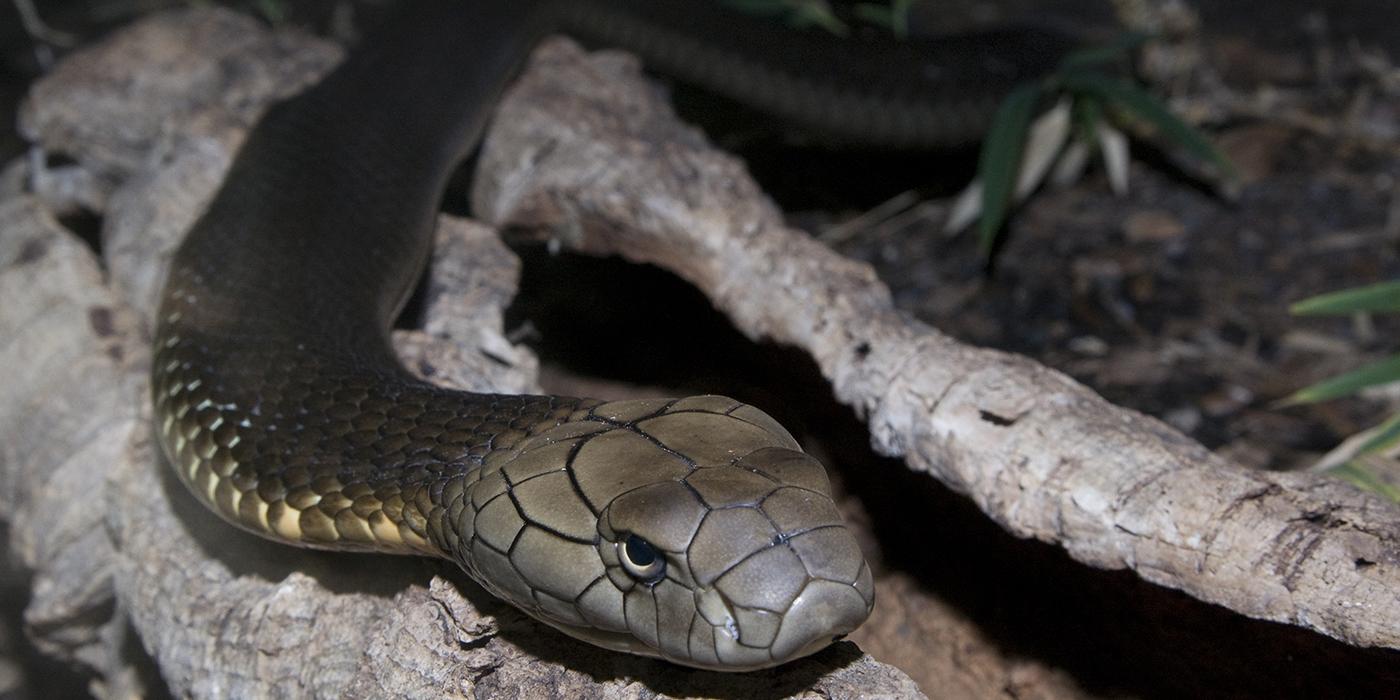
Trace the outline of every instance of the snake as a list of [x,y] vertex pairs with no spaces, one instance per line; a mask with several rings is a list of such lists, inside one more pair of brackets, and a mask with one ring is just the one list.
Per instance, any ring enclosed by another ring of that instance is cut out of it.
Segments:
[[[565,396],[470,393],[433,384],[406,371],[390,345],[391,327],[427,263],[439,204],[452,172],[479,142],[498,98],[540,37],[560,29],[639,48],[646,60],[808,124],[892,144],[957,142],[977,116],[988,71],[963,81],[963,90],[888,89],[861,75],[861,67],[917,59],[905,46],[826,58],[847,68],[844,87],[824,87],[793,66],[831,40],[773,39],[765,52],[753,52],[755,37],[781,34],[693,2],[416,1],[361,42],[320,82],[268,108],[249,132],[212,200],[174,252],[156,316],[151,382],[155,435],[166,460],[197,499],[232,525],[278,542],[309,548],[420,555],[451,560],[489,592],[566,635],[603,647],[709,670],[742,671],[771,667],[814,653],[859,627],[875,605],[872,569],[836,507],[826,470],[782,425],[757,407],[721,396],[606,401]],[[705,24],[729,41],[717,48],[688,38]],[[967,63],[968,46],[954,43],[951,60]]]

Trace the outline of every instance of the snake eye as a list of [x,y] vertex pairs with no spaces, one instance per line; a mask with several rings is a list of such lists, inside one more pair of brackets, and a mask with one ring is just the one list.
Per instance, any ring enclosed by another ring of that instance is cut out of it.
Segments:
[[634,534],[629,534],[618,546],[619,555],[623,568],[629,575],[645,584],[655,583],[661,579],[665,572],[666,562],[652,544]]

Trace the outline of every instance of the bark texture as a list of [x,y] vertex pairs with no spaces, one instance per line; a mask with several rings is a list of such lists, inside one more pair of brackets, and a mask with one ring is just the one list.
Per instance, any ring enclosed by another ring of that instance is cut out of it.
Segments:
[[1105,569],[1130,569],[1143,578],[1252,617],[1299,625],[1357,646],[1400,648],[1400,506],[1315,474],[1256,472],[1231,465],[1159,420],[1111,404],[1065,375],[1016,355],[964,345],[894,309],[888,290],[867,265],[840,257],[798,230],[789,229],[737,160],[712,150],[696,132],[675,120],[666,102],[645,86],[635,62],[617,53],[588,58],[560,42],[536,53],[533,69],[516,85],[498,114],[479,169],[473,209],[491,223],[553,227],[565,244],[590,253],[616,255],[666,268],[701,289],[746,335],[798,346],[816,360],[840,401],[856,408],[868,420],[873,447],[969,496],[986,514],[1014,534],[1057,544],[1081,562]]
[[[147,430],[146,365],[150,315],[169,251],[206,202],[245,131],[268,102],[310,82],[339,58],[337,48],[304,36],[268,32],[238,15],[201,9],[156,16],[72,57],[35,88],[21,118],[30,139],[79,163],[75,171],[0,177],[0,189],[26,179],[32,192],[0,195],[0,478],[0,513],[9,523],[12,550],[37,573],[27,623],[46,651],[89,669],[112,695],[140,687],[129,648],[139,642],[176,695],[679,697],[687,696],[908,697],[920,692],[909,678],[846,644],[779,670],[741,676],[701,673],[593,649],[564,638],[490,598],[449,566],[423,560],[314,553],[275,545],[233,530],[199,507],[158,462]],[[747,335],[797,345],[814,357],[839,397],[868,419],[875,449],[957,489],[1013,534],[1055,543],[1086,564],[1121,569],[1250,616],[1301,625],[1358,646],[1400,647],[1400,508],[1339,483],[1304,474],[1266,474],[1235,468],[1156,420],[1113,406],[1063,375],[1017,356],[965,346],[899,313],[874,273],[790,229],[739,164],[678,121],[632,60],[618,53],[585,54],[565,40],[544,45],[500,109],[478,169],[473,209],[491,223],[546,227],[564,246],[658,264],[695,284]],[[500,335],[500,310],[514,290],[517,262],[488,229],[450,218],[440,235],[424,330],[398,338],[410,366],[434,379],[474,389],[532,391],[536,361]],[[56,215],[78,206],[97,208],[104,218],[100,257],[58,223]]]

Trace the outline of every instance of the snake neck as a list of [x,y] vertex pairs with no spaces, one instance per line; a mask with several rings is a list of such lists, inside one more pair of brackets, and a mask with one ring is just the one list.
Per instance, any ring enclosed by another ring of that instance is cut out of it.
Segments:
[[[1018,33],[989,50],[985,41],[945,41],[915,46],[869,38],[847,41],[784,29],[699,2],[671,0],[487,0],[480,2],[410,2],[407,15],[363,42],[333,74],[301,95],[271,108],[243,146],[219,194],[175,255],[171,288],[196,299],[201,313],[167,325],[199,334],[222,349],[243,344],[254,357],[259,346],[280,338],[322,354],[339,355],[345,365],[382,373],[399,372],[388,342],[389,326],[427,261],[438,201],[455,166],[478,142],[496,100],[541,35],[560,28],[605,43],[632,46],[659,67],[743,100],[846,134],[875,142],[945,144],[965,141],[969,126],[980,129],[1005,80],[1041,71],[1056,55],[1056,41],[1047,34]],[[242,317],[243,307],[264,310],[256,319]],[[994,60],[985,54],[995,49],[1011,55]],[[810,66],[832,69],[817,78]]]

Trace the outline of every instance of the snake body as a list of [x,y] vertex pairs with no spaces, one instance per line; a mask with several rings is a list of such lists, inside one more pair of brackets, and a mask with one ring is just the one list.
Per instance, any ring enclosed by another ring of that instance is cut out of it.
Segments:
[[734,671],[767,667],[814,652],[862,623],[874,605],[871,571],[836,510],[824,470],[775,420],[754,407],[719,396],[607,402],[571,397],[474,394],[437,387],[408,374],[389,347],[390,325],[426,262],[437,204],[454,165],[475,145],[497,97],[537,37],[563,21],[550,3],[489,0],[472,3],[415,2],[407,15],[370,38],[319,84],[269,109],[242,146],[221,188],[173,257],[157,321],[152,386],[158,439],[170,463],[195,496],[227,521],[262,536],[304,547],[430,555],[451,559],[493,593],[570,635],[602,646],[704,668]]

